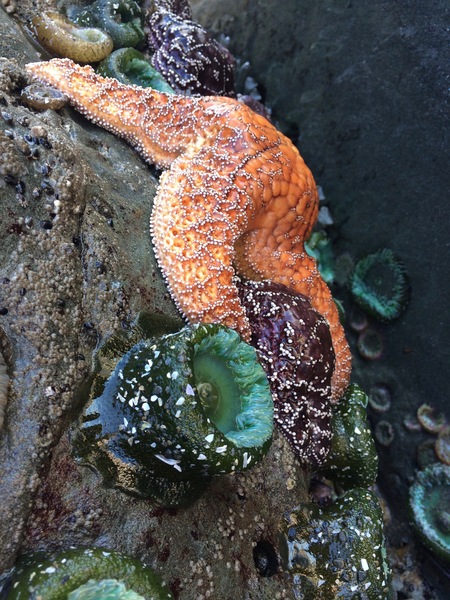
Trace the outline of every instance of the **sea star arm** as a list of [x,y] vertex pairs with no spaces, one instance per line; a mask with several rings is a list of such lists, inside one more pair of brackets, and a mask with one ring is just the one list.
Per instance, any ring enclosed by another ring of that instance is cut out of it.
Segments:
[[[232,283],[235,272],[232,265],[235,242],[246,219],[244,215],[236,210],[236,219],[230,218],[230,212],[220,209],[231,202],[221,194],[227,175],[218,173],[211,165],[198,157],[194,162],[182,156],[172,163],[171,169],[162,174],[151,217],[152,236],[157,257],[172,295],[181,311],[190,322],[220,322],[239,331],[248,342],[250,335],[249,325],[238,296],[237,287]],[[204,145],[200,154],[207,152]]]
[[114,79],[100,76],[89,66],[81,66],[68,59],[54,59],[50,61],[28,64],[26,68],[33,76],[55,87],[68,96],[73,106],[81,113],[98,125],[127,140],[150,162],[162,167],[167,167],[183,152],[192,140],[192,133],[199,120],[204,123],[205,115],[200,120],[199,113],[202,109],[194,99],[158,92],[149,88],[144,89],[137,86],[127,86]]

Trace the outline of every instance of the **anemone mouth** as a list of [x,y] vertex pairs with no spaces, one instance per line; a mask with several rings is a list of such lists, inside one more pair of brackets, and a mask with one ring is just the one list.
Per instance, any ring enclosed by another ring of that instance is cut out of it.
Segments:
[[99,581],[91,579],[90,580],[73,591],[67,596],[67,600],[98,600],[102,599],[107,600],[146,600],[143,596],[138,594],[133,590],[127,589],[124,583],[115,579],[104,579]]
[[261,447],[272,435],[273,421],[273,402],[267,378],[257,358],[255,350],[241,339],[239,335],[232,330],[222,329],[215,333],[204,337],[194,346],[195,355],[193,361],[194,381],[204,413],[224,436],[238,447]]
[[110,38],[106,33],[98,29],[94,28],[71,28],[73,29],[66,28],[67,32],[84,41],[95,44],[99,43],[103,44],[108,42]]

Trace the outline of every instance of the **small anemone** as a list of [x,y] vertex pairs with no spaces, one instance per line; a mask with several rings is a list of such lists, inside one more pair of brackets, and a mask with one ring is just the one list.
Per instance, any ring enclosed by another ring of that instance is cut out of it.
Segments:
[[310,256],[316,259],[318,269],[322,277],[328,284],[333,283],[335,278],[334,269],[334,261],[331,240],[329,239],[324,231],[314,231],[305,244],[305,250]]
[[442,413],[438,413],[435,408],[428,404],[425,403],[418,407],[417,414],[417,418],[422,428],[429,433],[436,434],[440,432],[445,426],[447,424],[445,415]]
[[143,54],[133,48],[121,48],[113,52],[105,59],[100,64],[97,70],[99,74],[105,77],[112,77],[126,85],[137,85],[141,87],[150,87],[158,91],[168,93],[175,93],[171,86],[166,82],[158,71],[152,67]]
[[360,355],[367,360],[376,360],[380,358],[383,352],[383,341],[380,333],[373,328],[369,327],[360,333],[357,342],[357,347]]
[[372,254],[368,255],[357,262],[351,275],[349,283],[352,296],[356,303],[360,306],[370,315],[383,322],[389,322],[398,318],[405,308],[409,297],[409,284],[405,267],[400,258],[389,249],[382,249]]
[[32,20],[32,24],[39,42],[48,50],[55,55],[71,59],[77,62],[83,63],[98,62],[105,58],[113,50],[113,42],[109,35],[99,29],[91,27],[80,27],[61,14],[55,11],[46,11],[35,16]]
[[374,436],[376,440],[381,446],[388,447],[392,444],[395,438],[395,433],[394,429],[392,425],[389,421],[385,420],[380,420],[376,425],[374,431]]
[[415,481],[410,489],[409,502],[414,530],[424,545],[438,557],[450,563],[450,466],[435,463],[426,468],[418,473]]
[[273,426],[273,403],[267,379],[253,348],[244,342],[236,332],[221,325],[191,325],[176,333],[138,342],[122,356],[111,374],[105,374],[103,367],[111,362],[108,347],[98,353],[99,373],[93,385],[92,401],[87,407],[83,424],[74,442],[78,455],[102,473],[106,483],[129,493],[152,498],[163,504],[172,506],[194,501],[204,490],[212,476],[247,469],[263,457],[270,446]]
[[392,397],[390,389],[386,385],[382,384],[375,384],[370,388],[368,400],[369,405],[375,412],[379,413],[383,413],[389,411],[391,407],[392,401]]
[[440,430],[437,438],[435,444],[435,448],[436,454],[440,461],[446,465],[450,465],[450,426],[446,425]]
[[173,596],[166,585],[155,572],[143,563],[125,554],[103,548],[94,548],[80,547],[61,551],[50,555],[41,552],[22,556],[4,587],[9,600],[27,600],[31,598],[41,598],[47,600],[57,600],[64,598],[71,600],[140,600],[144,598],[152,598],[156,600],[171,600]]

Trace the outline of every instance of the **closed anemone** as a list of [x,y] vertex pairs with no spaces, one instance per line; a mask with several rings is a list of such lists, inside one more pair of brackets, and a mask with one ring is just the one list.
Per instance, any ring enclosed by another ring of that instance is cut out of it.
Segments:
[[144,39],[144,34],[142,20],[142,10],[138,3],[133,0],[97,0],[78,12],[74,9],[72,10],[73,18],[79,25],[98,27],[107,32],[113,41],[114,48],[131,47],[137,47]]
[[63,15],[55,11],[46,11],[34,17],[32,22],[37,38],[44,47],[52,53],[58,56],[69,58],[77,62],[86,63],[102,61],[113,50],[113,42],[108,34],[96,28],[78,26]]
[[354,301],[370,315],[383,322],[389,322],[398,318],[405,308],[409,297],[409,283],[405,267],[400,258],[389,249],[382,249],[359,260],[356,264],[350,278],[350,290]]

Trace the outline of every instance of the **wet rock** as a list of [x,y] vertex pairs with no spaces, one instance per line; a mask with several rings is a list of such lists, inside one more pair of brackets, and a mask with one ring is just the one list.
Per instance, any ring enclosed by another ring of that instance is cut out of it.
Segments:
[[[8,541],[0,548],[0,563],[4,568],[14,559],[43,466],[79,404],[79,392],[90,373],[90,356],[98,341],[130,323],[142,309],[179,318],[156,267],[151,247],[148,224],[156,180],[131,148],[104,131],[73,120],[71,110],[36,112],[22,105],[19,99],[20,88],[27,83],[18,62],[1,58],[0,63],[0,96],[3,100],[0,122],[0,194],[2,209],[0,236],[2,260],[0,270],[0,340],[3,348],[8,344],[7,367],[11,382],[4,424],[0,437],[2,517],[0,524],[0,538]],[[39,59],[16,26],[0,11],[1,42],[9,36],[17,40],[18,56],[26,60]]]

